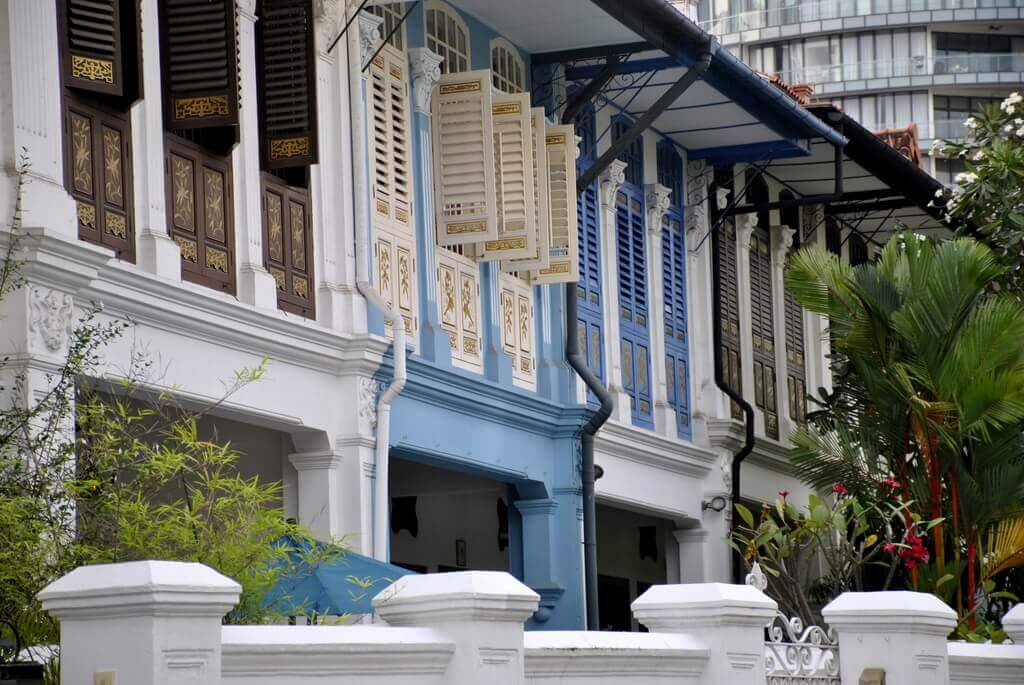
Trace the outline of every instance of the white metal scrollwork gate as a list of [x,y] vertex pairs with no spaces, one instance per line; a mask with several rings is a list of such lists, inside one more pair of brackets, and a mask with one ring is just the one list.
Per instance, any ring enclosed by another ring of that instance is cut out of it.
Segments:
[[[789,618],[779,611],[767,626],[768,638],[765,644],[765,663],[766,685],[841,685],[838,642],[833,631],[816,626],[805,627],[799,618]],[[767,586],[767,579],[756,562],[746,580],[748,584],[764,591]]]

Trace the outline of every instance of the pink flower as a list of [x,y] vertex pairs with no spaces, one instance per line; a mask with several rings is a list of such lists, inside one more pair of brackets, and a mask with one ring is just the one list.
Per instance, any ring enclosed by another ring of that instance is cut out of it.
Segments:
[[890,554],[897,549],[897,545],[891,542],[887,542],[882,546],[885,552]]
[[893,491],[901,489],[901,484],[894,478],[890,477],[883,480],[881,483]]
[[788,490],[782,490],[777,493],[785,500],[788,496],[790,494]]
[[923,542],[921,537],[912,533],[908,533],[905,537],[905,542],[907,546],[899,551],[899,556],[903,561],[905,568],[912,569],[929,561],[929,553]]
[[847,489],[844,484],[840,482],[835,484],[832,488],[833,493],[839,496],[848,495],[849,493]]

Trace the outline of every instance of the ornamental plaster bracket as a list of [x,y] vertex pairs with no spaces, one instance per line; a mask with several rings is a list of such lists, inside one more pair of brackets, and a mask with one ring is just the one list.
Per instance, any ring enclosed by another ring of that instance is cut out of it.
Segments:
[[708,204],[711,200],[707,193],[710,185],[711,175],[711,170],[704,160],[695,160],[687,162],[686,181],[686,211],[684,217],[688,239],[688,248],[692,253],[697,251],[703,239],[708,215]]
[[793,245],[796,232],[795,230],[786,226],[778,226],[772,228],[773,244],[772,265],[781,269],[785,264],[785,262]]
[[620,187],[625,181],[625,170],[628,164],[617,159],[612,161],[606,170],[601,174],[600,181],[600,188],[602,204],[606,207],[613,207],[616,202],[616,196]]
[[314,0],[314,15],[318,48],[322,53],[327,49],[338,35],[344,23],[347,8],[341,0]]
[[645,202],[647,209],[647,229],[649,233],[655,233],[660,236],[662,220],[669,208],[671,199],[671,190],[660,184],[648,184],[645,188]]
[[382,39],[381,28],[384,21],[382,17],[365,12],[361,12],[358,16],[358,27],[360,54],[361,66],[366,64],[371,58],[376,51]]
[[741,251],[750,251],[753,233],[757,222],[757,214],[749,213],[751,214],[743,214],[736,217],[736,229],[737,243]]
[[381,383],[371,378],[365,377],[359,377],[358,382],[358,392],[357,396],[358,404],[358,414],[362,425],[368,426],[371,430],[376,427],[377,421],[377,397],[381,387]]
[[409,49],[409,52],[413,90],[413,102],[415,111],[427,116],[431,115],[431,99],[434,86],[442,75],[441,66],[444,58],[425,47]]
[[70,294],[34,286],[30,291],[31,318],[29,324],[30,331],[35,334],[33,339],[40,347],[52,353],[60,351],[67,343],[72,333],[73,298]]

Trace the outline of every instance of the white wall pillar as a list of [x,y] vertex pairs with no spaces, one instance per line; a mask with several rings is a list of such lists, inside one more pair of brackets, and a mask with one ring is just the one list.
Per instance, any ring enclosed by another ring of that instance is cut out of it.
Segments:
[[[232,580],[201,564],[163,561],[139,561],[129,563],[83,566],[47,586],[39,595],[44,609],[61,622],[61,685],[92,685],[99,682],[114,682],[126,685],[166,685],[170,683],[187,683],[191,685],[221,685],[221,619],[237,602],[242,588]],[[98,679],[106,673],[110,680]]]
[[773,306],[773,318],[775,345],[777,403],[780,429],[778,438],[785,443],[796,426],[790,415],[789,408],[788,367],[786,336],[786,292],[784,280],[785,265],[796,231],[785,226],[773,226],[770,231],[771,243],[771,271]]
[[688,330],[689,340],[693,442],[701,444],[708,444],[708,419],[726,419],[729,415],[729,408],[724,393],[717,389],[714,379],[714,330],[712,273],[712,239],[710,235],[709,204],[716,199],[708,196],[713,171],[702,159],[686,163],[686,205],[684,209],[688,260],[687,267]]
[[[164,124],[161,97],[149,96],[133,106],[131,120],[133,149],[134,199],[137,241],[137,262],[143,269],[164,279],[181,281],[181,250],[168,233],[164,157]],[[161,80],[158,0],[140,0],[143,92],[147,94],[161,94]]]
[[649,184],[645,187],[646,231],[646,251],[650,336],[653,413],[655,432],[672,438],[678,435],[675,409],[668,403],[667,383],[665,361],[665,323],[664,310],[665,288],[662,264],[663,252],[662,220],[669,207],[671,190],[659,184]]
[[0,168],[5,180],[0,186],[0,224],[6,225],[13,214],[14,202],[13,174],[23,156],[30,166],[25,176],[23,224],[27,227],[43,227],[71,240],[77,240],[76,204],[64,188],[61,97],[61,80],[58,49],[57,3],[53,0],[14,0],[5,3],[0,13],[0,75],[5,85],[0,91]]
[[277,310],[277,291],[274,279],[264,266],[262,241],[263,227],[261,199],[260,131],[258,113],[256,62],[256,50],[254,0],[239,0],[237,13],[240,92],[239,104],[240,142],[234,149],[232,155],[232,174],[235,194],[234,198],[238,272],[238,296],[242,301],[263,309]]
[[753,352],[752,328],[750,252],[753,233],[757,220],[757,215],[753,213],[736,215],[737,285],[738,293],[741,358],[742,396],[754,408],[756,425],[764,426],[763,412],[756,406],[754,396]]
[[956,612],[932,594],[900,591],[896,592],[847,592],[831,602],[821,611],[825,620],[838,634],[842,683],[856,683],[866,668],[882,668],[885,672],[887,682],[896,684],[909,683],[926,683],[944,685],[949,682],[947,635],[957,626]]
[[328,54],[327,49],[342,29],[345,19],[344,3],[339,0],[321,0],[315,4],[317,52],[316,68],[319,139],[319,163],[311,167],[311,191],[316,233],[318,298],[318,320],[324,325],[343,332],[366,331],[366,302],[355,290],[354,228],[352,209],[354,193],[351,163],[351,135],[348,54],[344,37]]
[[373,603],[378,614],[391,626],[428,627],[457,644],[444,680],[451,683],[485,683],[489,685],[521,685],[524,681],[524,623],[538,608],[539,595],[505,572],[470,571],[440,574],[404,576],[374,598]]
[[313,535],[320,539],[329,540],[340,535],[340,508],[342,501],[341,486],[343,455],[331,447],[323,450],[300,452],[289,455],[289,459],[297,472],[297,509],[299,522],[309,528]]
[[654,586],[632,603],[634,618],[653,632],[684,634],[694,637],[709,650],[709,659],[701,681],[707,683],[737,685],[763,685],[765,681],[764,642],[764,628],[777,610],[777,603],[752,586],[715,583]]
[[600,181],[602,268],[602,289],[604,294],[605,348],[607,387],[614,400],[615,406],[612,415],[613,420],[625,423],[631,423],[630,397],[623,388],[621,363],[620,307],[619,300],[617,246],[617,222],[616,195],[625,178],[626,163],[615,159],[601,176]]

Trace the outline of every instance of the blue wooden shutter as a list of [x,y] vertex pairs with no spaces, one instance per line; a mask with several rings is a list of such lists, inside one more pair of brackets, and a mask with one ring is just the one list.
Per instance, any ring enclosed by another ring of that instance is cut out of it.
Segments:
[[[577,284],[578,306],[578,332],[579,348],[585,355],[589,367],[603,382],[605,377],[603,362],[603,330],[601,268],[600,215],[598,182],[594,181],[577,199],[579,242],[579,280]],[[587,106],[577,115],[575,123],[577,135],[581,137],[580,155],[577,161],[578,174],[586,170],[596,157],[596,143],[595,114],[592,106]],[[596,401],[596,397],[588,392],[590,401]]]
[[633,424],[653,429],[651,404],[650,350],[648,326],[648,307],[646,283],[645,228],[643,195],[641,189],[626,181],[617,194],[617,231],[619,305],[621,324],[621,348],[623,387],[631,397]]
[[662,219],[662,267],[663,271],[665,358],[667,390],[669,404],[675,409],[678,436],[686,438],[691,437],[690,403],[688,376],[689,365],[688,350],[686,297],[686,260],[683,197],[683,176],[682,159],[671,142],[663,141],[657,148],[658,182],[670,190],[670,208]]

